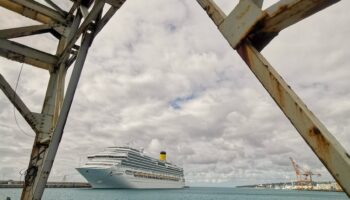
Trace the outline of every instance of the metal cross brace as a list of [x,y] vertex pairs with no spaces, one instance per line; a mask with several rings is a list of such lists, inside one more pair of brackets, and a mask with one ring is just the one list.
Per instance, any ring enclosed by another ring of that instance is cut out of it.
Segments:
[[[41,199],[48,178],[62,137],[64,128],[83,66],[90,46],[93,40],[114,14],[123,4],[126,0],[72,0],[73,4],[69,11],[65,11],[50,0],[45,0],[52,8],[32,0],[0,0],[0,6],[41,23],[37,25],[0,30],[0,56],[19,62],[26,63],[41,68],[50,73],[50,77],[41,113],[33,113],[25,104],[8,83],[4,77],[0,74],[0,87],[11,102],[17,109],[31,127],[36,134],[33,146],[29,165],[26,173],[25,182],[22,193],[21,199]],[[43,34],[50,33],[59,40],[56,53],[55,55],[9,40],[13,38]],[[64,90],[66,71],[74,62],[74,66],[66,93]],[[108,10],[103,14],[103,9],[107,3],[109,6]],[[81,37],[81,43],[77,43]]]
[[335,3],[339,0],[282,0],[263,11],[261,8],[263,0],[240,0],[238,4],[231,13],[227,16],[223,13],[213,0],[196,0],[207,13],[216,25],[229,44],[235,49],[273,99],[310,147],[350,198],[350,156],[342,146],[320,121],[307,107],[297,95],[272,66],[268,62],[259,51],[265,47],[281,30]]

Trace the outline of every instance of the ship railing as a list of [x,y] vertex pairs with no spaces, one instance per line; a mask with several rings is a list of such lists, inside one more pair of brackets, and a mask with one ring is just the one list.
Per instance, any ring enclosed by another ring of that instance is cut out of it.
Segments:
[[181,178],[173,176],[174,175],[166,174],[157,174],[151,171],[146,170],[146,172],[140,172],[138,171],[139,169],[132,167],[125,167],[125,169],[130,170],[128,171],[134,170],[136,171],[132,171],[132,172],[135,177],[146,178],[156,179],[163,180],[180,181],[181,179]]

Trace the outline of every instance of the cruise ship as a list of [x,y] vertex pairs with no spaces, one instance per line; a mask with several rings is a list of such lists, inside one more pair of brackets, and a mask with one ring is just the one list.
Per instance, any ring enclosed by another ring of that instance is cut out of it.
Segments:
[[90,183],[93,188],[136,188],[143,189],[176,188],[184,188],[185,185],[184,172],[182,168],[170,163],[166,159],[166,152],[162,151],[159,159],[152,158],[144,154],[143,151],[128,147],[107,147],[104,151],[87,157],[88,161],[82,167],[76,168],[81,175]]

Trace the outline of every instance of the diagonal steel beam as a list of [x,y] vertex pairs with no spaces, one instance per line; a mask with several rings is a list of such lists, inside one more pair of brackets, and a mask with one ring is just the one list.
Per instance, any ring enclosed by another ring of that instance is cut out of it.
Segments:
[[0,73],[0,87],[1,89],[11,102],[16,108],[23,117],[35,132],[38,132],[38,130],[36,126],[36,120],[34,115],[25,104],[17,94],[12,88],[10,85]]
[[53,26],[48,24],[44,24],[40,25],[37,25],[22,27],[7,29],[0,30],[0,38],[5,39],[7,39],[21,37],[39,34],[50,32],[52,30]]
[[88,26],[90,26],[92,21],[95,20],[102,10],[104,5],[104,2],[102,1],[97,1],[91,10],[88,15],[79,27],[72,37],[68,42],[67,45],[64,50],[59,57],[58,64],[62,63],[69,55],[72,47],[73,47],[82,34],[83,33],[87,30]]
[[1,0],[0,2],[0,6],[1,6],[10,10],[18,13],[24,16],[43,23],[50,24],[56,23],[67,24],[67,19],[66,21],[65,16],[63,16],[58,12],[54,10],[35,1],[29,0]]
[[267,13],[267,16],[262,20],[259,23],[251,33],[250,39],[252,43],[259,51],[263,49],[279,32],[288,27],[330,6],[340,1],[341,0],[281,0],[264,11]]
[[320,160],[342,187],[347,194],[350,195],[350,156],[343,147],[321,122],[307,107],[303,102],[278,73],[256,49],[248,42],[243,42],[237,49],[237,51],[263,86],[268,92],[283,112],[317,156]]
[[52,66],[56,64],[58,60],[56,56],[40,51],[15,42],[4,39],[0,39],[0,55],[9,59],[33,65],[37,67],[49,70]]
[[108,22],[113,16],[116,12],[123,4],[126,1],[124,0],[118,0],[118,1],[113,3],[111,7],[105,14],[98,22],[96,25],[95,34],[95,36],[99,33]]
[[211,18],[215,25],[219,26],[225,19],[226,17],[225,13],[215,4],[213,0],[197,0],[197,1],[200,5],[206,12],[210,18]]
[[[247,38],[242,40],[240,44],[236,47],[239,54],[249,67],[250,69],[261,83],[300,134],[324,165],[338,182],[345,192],[350,196],[350,156],[342,146],[320,121],[307,107],[282,78],[278,73],[249,41]],[[208,15],[212,18],[215,24],[219,27],[222,22],[226,20],[226,16],[221,14],[220,8],[216,6],[212,0],[197,0],[203,8],[207,11]],[[283,24],[283,20],[287,20],[282,18],[280,23]],[[294,19],[301,20],[301,16]],[[309,10],[307,13],[313,13]],[[231,42],[229,38],[227,42]],[[288,1],[293,3],[293,0]]]

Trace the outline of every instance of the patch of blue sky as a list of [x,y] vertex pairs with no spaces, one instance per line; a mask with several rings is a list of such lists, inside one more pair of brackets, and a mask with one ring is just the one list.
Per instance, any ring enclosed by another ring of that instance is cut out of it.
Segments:
[[175,109],[181,109],[182,105],[183,104],[195,98],[196,94],[195,96],[195,93],[191,93],[190,95],[182,97],[178,97],[174,99],[169,102],[170,106]]

